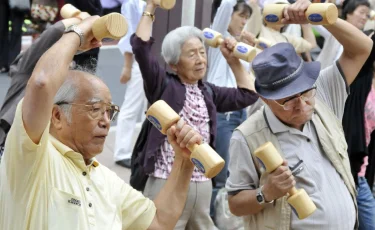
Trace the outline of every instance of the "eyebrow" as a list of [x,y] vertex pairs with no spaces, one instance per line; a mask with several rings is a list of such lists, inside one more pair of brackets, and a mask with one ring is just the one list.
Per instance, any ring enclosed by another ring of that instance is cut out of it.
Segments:
[[[105,102],[101,99],[95,97],[87,101],[87,103],[92,103],[92,104],[100,102],[107,103]],[[113,101],[110,101],[112,102],[108,102],[111,104],[113,104]]]

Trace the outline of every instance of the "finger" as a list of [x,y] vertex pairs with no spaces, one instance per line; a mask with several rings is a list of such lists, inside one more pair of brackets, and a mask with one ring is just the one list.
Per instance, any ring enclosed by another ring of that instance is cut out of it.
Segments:
[[290,19],[289,12],[288,11],[289,7],[287,6],[286,6],[283,11],[284,11],[284,16],[285,20],[283,21],[289,21]]
[[283,166],[288,166],[288,162],[284,159],[282,165]]
[[181,118],[177,123],[176,128],[179,132],[185,124],[185,122],[183,118]]
[[272,175],[276,176],[280,175],[290,169],[286,166],[279,166],[275,171],[271,173]]
[[180,143],[180,147],[183,148],[187,147],[187,145],[194,136],[195,136],[196,133],[192,128],[183,138],[181,142]]
[[171,145],[173,142],[177,142],[175,141],[176,139],[176,128],[177,127],[174,126],[170,127],[167,131],[167,135],[168,141]]
[[194,136],[189,140],[186,146],[193,146],[195,144],[201,144],[203,140],[202,136],[199,133],[195,132],[194,131]]
[[181,143],[185,136],[189,133],[192,128],[190,126],[186,125],[184,125],[180,131],[181,132],[177,135],[175,136],[177,136],[177,140],[176,140],[178,144],[182,144]]
[[284,172],[275,177],[276,180],[277,178],[277,181],[283,182],[289,179],[290,178],[294,179],[294,178],[291,171],[289,170],[288,170]]

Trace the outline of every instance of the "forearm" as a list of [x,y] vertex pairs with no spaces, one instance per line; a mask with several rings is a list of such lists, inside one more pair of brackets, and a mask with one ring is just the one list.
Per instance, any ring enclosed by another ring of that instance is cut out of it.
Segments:
[[311,49],[317,47],[316,39],[311,27],[310,24],[305,24],[301,25],[303,36],[303,38],[311,44]]
[[337,22],[334,24],[325,26],[326,29],[342,44],[344,48],[344,52],[352,57],[361,56],[367,56],[371,50],[372,46],[372,42],[370,38],[369,38],[363,33],[351,24],[342,20],[343,19],[337,19]]
[[238,59],[227,63],[231,66],[230,67],[233,72],[236,79],[238,89],[239,88],[244,88],[250,90],[254,90],[254,86],[252,83],[250,75],[245,69],[239,60]]
[[233,196],[231,194],[228,198],[229,206],[230,210],[234,215],[239,216],[253,215],[258,213],[263,210],[264,207],[260,205],[256,199],[256,190],[244,190]]
[[[152,31],[152,27],[153,23],[151,17],[147,16],[142,16],[139,23],[136,31],[136,35],[142,39],[143,41],[147,41],[150,40],[151,35]],[[148,13],[154,14],[156,9],[156,7],[148,4],[145,9],[145,11],[150,12]]]
[[157,229],[173,229],[181,215],[185,205],[189,188],[191,178],[194,166],[190,161],[181,159],[176,157],[173,165],[171,173],[164,187],[163,187],[154,201],[155,205],[157,209],[156,215]]
[[128,52],[125,52],[124,55],[124,67],[128,69],[131,69],[132,68],[133,60],[133,54]]
[[38,143],[45,128],[49,121],[53,105],[53,100],[55,95],[62,84],[65,80],[69,65],[80,44],[80,40],[77,34],[73,33],[69,33],[62,36],[63,37],[41,56],[34,70],[26,88],[23,106],[23,118],[26,129],[31,139],[36,143]]

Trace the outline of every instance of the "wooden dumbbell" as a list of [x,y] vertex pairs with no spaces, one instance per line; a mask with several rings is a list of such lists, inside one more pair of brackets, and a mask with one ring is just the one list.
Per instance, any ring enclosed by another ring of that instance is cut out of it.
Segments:
[[[312,3],[308,8],[305,13],[305,15],[310,24],[319,25],[330,25],[334,24],[337,20],[338,16],[338,11],[336,6],[332,3]],[[283,11],[288,4],[265,4],[263,11],[263,15],[264,19],[267,24],[282,24],[281,20],[284,18]]]
[[[200,145],[195,144],[195,145],[186,147],[192,152],[190,158],[193,164],[208,178],[213,178],[221,171],[224,166],[225,162],[208,144],[205,143]],[[161,133],[166,134],[168,129],[175,124],[180,120],[180,116],[163,100],[159,100],[152,104],[148,110],[146,114],[147,119],[158,129]]]
[[[287,199],[288,203],[291,205],[292,209],[300,220],[306,218],[312,214],[316,209],[315,205],[304,189],[300,189],[298,190],[294,187],[288,191],[289,195]],[[277,169],[283,162],[282,158],[274,146],[271,142],[267,142],[259,147],[254,153],[257,158],[259,163],[260,163],[267,173],[270,173]]]
[[261,49],[263,50],[272,46],[276,44],[275,43],[268,40],[262,37],[257,38],[255,39],[256,47]]
[[[256,55],[256,51],[254,47],[251,46],[241,42],[238,42],[235,47],[233,51],[235,56],[240,59],[250,62],[254,59]],[[211,29],[207,28],[203,30],[203,34],[204,38],[206,44],[212,47],[217,48],[224,40],[221,34]]]
[[153,0],[154,4],[160,6],[162,9],[169,10],[173,8],[175,6],[176,0]]
[[[120,39],[127,34],[128,26],[125,17],[118,13],[111,13],[100,18],[96,20],[92,27],[92,31],[96,40],[100,41],[104,38],[111,38],[116,40]],[[66,4],[61,8],[60,13],[63,18],[67,18],[78,17],[81,11],[72,5],[70,4]]]

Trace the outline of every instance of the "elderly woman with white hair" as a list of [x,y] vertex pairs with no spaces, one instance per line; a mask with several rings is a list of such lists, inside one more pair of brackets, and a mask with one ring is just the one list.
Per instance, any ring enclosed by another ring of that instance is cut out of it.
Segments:
[[[203,83],[202,80],[206,73],[207,65],[207,58],[202,36],[202,31],[194,27],[187,26],[178,28],[170,32],[164,39],[162,46],[162,56],[175,73],[168,73],[163,67],[159,65],[156,58],[151,51],[154,40],[151,36],[152,25],[156,6],[149,0],[136,32],[131,39],[134,56],[140,67],[144,83],[145,94],[150,104],[161,99],[171,106],[184,120],[201,134],[204,142],[208,143],[213,147],[215,146],[216,126],[216,113],[236,110],[244,108],[254,103],[259,96],[253,91],[249,75],[243,67],[238,59],[234,57],[231,51],[236,41],[227,38],[220,48],[235,75],[238,87],[234,88],[219,87],[207,82]],[[164,135],[155,128],[151,127],[147,135],[147,140],[144,146],[145,157],[141,163],[144,170],[149,176],[143,192],[149,198],[154,198],[169,177],[174,159],[174,152]],[[210,202],[212,190],[212,183],[210,179],[206,178],[202,172],[195,168],[191,178],[191,182],[188,196],[184,211],[177,224],[175,229],[216,229],[209,215]]]

